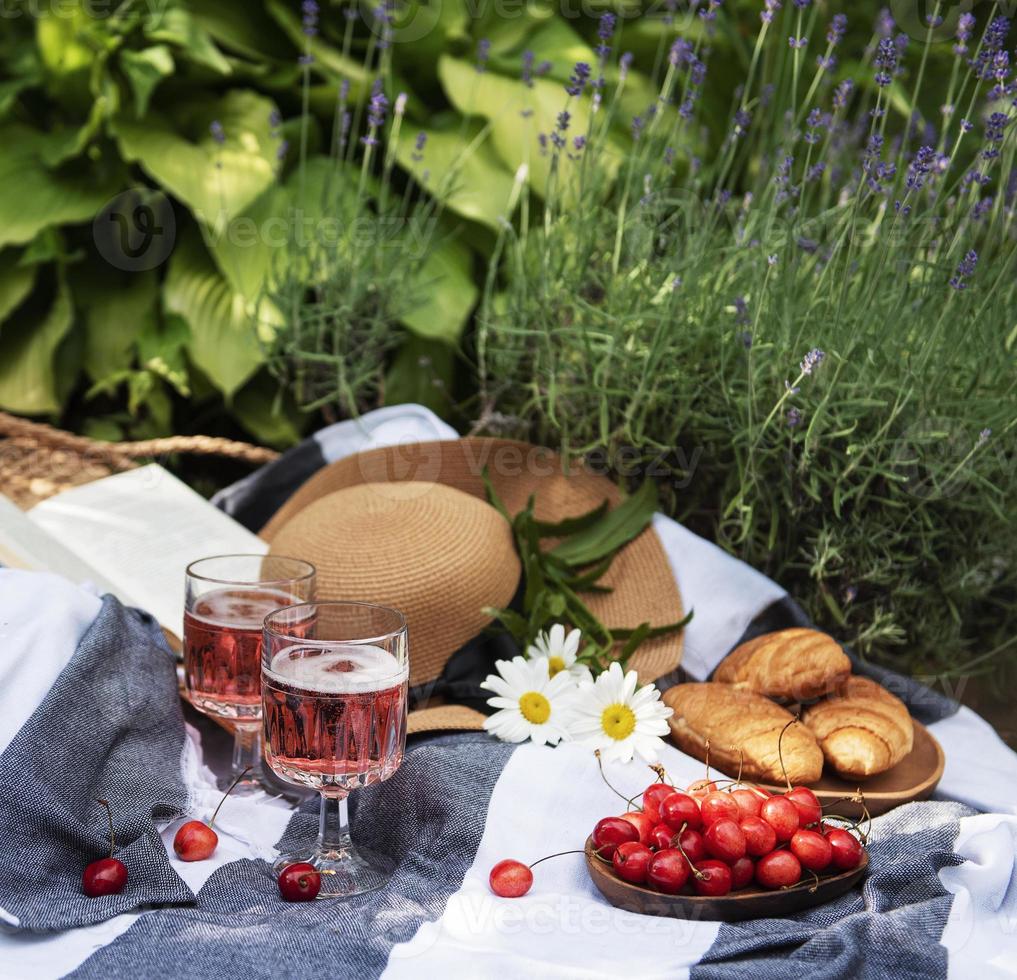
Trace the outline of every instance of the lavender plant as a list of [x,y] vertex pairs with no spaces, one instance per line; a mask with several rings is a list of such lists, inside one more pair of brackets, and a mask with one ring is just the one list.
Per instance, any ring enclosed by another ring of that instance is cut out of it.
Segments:
[[550,174],[539,212],[524,194],[517,222],[502,225],[478,318],[479,430],[516,434],[558,446],[569,456],[602,459],[621,476],[660,476],[678,518],[774,577],[804,602],[812,616],[867,656],[941,674],[988,672],[1017,665],[1014,346],[1017,339],[1015,108],[1010,22],[995,8],[981,24],[965,13],[953,39],[946,101],[935,114],[921,107],[943,5],[933,5],[924,37],[913,41],[884,10],[863,50],[846,50],[847,17],[811,0],[759,3],[759,30],[726,121],[704,111],[718,32],[726,27],[721,0],[691,3],[661,37],[659,90],[630,123],[634,149],[619,163],[610,141],[623,119],[629,66],[623,24],[606,14],[600,24],[597,66],[577,65],[561,95],[557,120],[537,135],[532,151]]

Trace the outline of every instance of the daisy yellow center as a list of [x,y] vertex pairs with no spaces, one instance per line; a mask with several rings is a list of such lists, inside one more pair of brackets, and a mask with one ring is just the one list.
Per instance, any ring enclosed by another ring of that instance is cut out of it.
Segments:
[[636,726],[636,716],[628,704],[616,703],[605,708],[601,717],[601,724],[605,733],[612,738],[619,741],[623,740],[632,734]]
[[531,691],[522,695],[519,699],[519,707],[522,715],[530,724],[541,725],[547,722],[551,713],[551,706],[549,701],[542,693]]
[[564,659],[559,656],[551,656],[548,661],[549,673],[550,677],[553,677],[567,668]]

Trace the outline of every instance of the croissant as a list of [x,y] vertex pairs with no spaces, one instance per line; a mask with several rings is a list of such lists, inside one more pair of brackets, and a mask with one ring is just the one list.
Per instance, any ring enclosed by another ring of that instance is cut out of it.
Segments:
[[709,743],[709,761],[729,775],[735,776],[741,767],[742,776],[752,781],[783,782],[786,777],[796,784],[814,782],[820,778],[823,766],[823,754],[812,732],[800,724],[785,728],[794,718],[786,709],[760,695],[724,684],[707,682],[681,684],[669,689],[661,699],[675,711],[670,721],[673,740],[685,752],[705,762]]
[[902,701],[874,681],[863,677],[851,676],[838,693],[811,706],[803,714],[802,721],[816,736],[827,761],[842,777],[863,778],[883,772],[895,765],[909,753],[913,746],[913,723],[907,708]]
[[850,661],[839,645],[827,634],[807,628],[792,628],[764,635],[739,645],[719,664],[713,679],[784,701],[803,701],[817,698],[838,688],[851,673]]

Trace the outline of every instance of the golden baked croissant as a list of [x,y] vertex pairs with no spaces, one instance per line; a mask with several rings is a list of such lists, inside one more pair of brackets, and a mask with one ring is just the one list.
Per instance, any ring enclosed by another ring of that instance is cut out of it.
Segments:
[[811,700],[835,690],[846,680],[851,670],[850,661],[839,645],[828,635],[812,629],[792,628],[763,635],[738,646],[719,665],[714,675],[714,681],[727,683],[771,697],[788,701]]
[[851,676],[836,694],[807,708],[801,720],[816,736],[827,761],[843,777],[862,778],[883,772],[895,765],[910,752],[913,746],[913,723],[907,708],[903,702],[876,682],[864,677]]
[[707,682],[676,685],[663,694],[662,700],[675,710],[670,722],[674,742],[686,753],[705,761],[708,740],[710,762],[729,775],[736,776],[741,763],[742,777],[753,781],[784,782],[785,774],[794,784],[809,783],[819,780],[823,766],[823,754],[813,734],[800,723],[787,728],[778,748],[781,732],[794,717],[786,709],[760,695],[724,684]]

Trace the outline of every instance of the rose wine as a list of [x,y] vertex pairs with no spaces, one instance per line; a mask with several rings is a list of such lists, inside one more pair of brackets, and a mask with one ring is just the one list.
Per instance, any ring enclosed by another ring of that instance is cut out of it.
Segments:
[[275,772],[287,780],[326,792],[346,793],[358,787],[389,778],[401,763],[406,735],[407,670],[391,653],[371,645],[340,645],[326,648],[302,646],[298,643],[280,650],[265,669],[263,679],[265,757]]
[[[259,719],[261,710],[261,655],[264,618],[272,611],[302,601],[288,593],[269,589],[227,589],[207,592],[198,598],[184,617],[184,657],[186,678],[192,701],[201,711],[223,717]],[[311,623],[310,617],[301,634],[299,624],[295,627],[298,635],[305,635]]]

